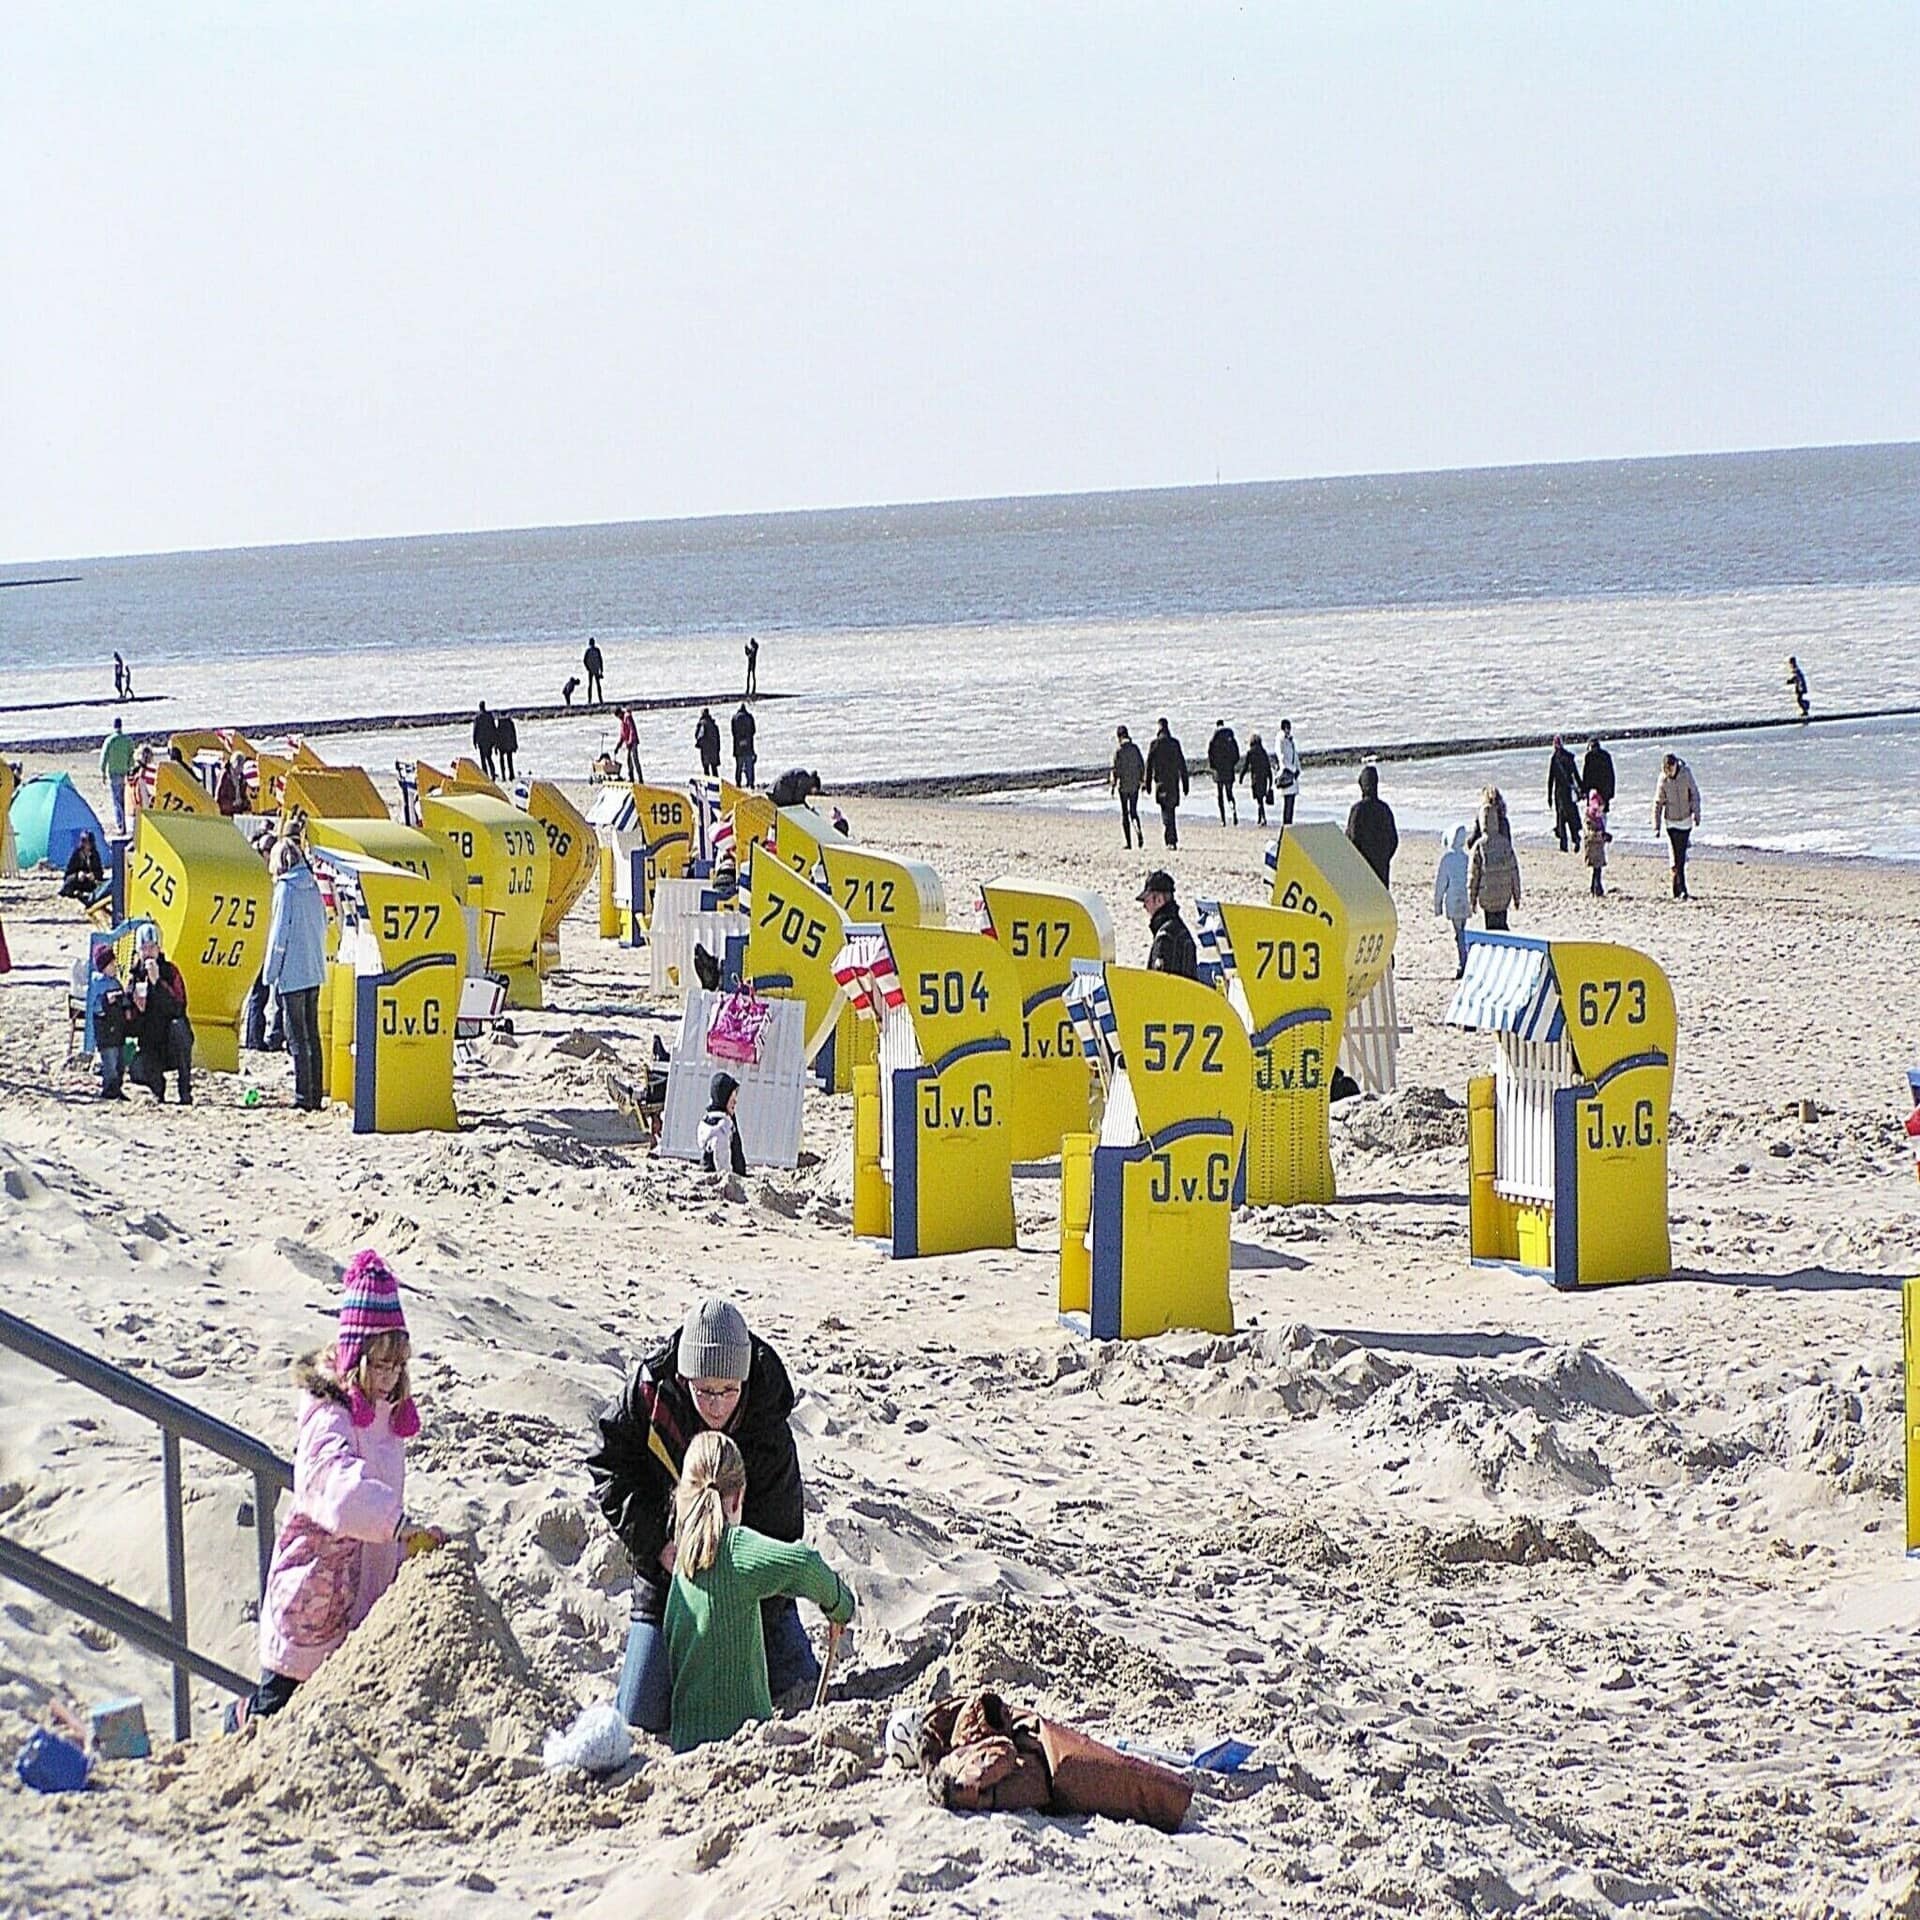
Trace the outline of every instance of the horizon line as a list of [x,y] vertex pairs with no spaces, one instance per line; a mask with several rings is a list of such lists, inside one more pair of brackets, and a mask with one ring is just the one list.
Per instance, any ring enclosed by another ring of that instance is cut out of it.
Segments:
[[395,532],[343,534],[304,539],[218,543],[198,546],[135,548],[116,553],[36,555],[0,560],[0,568],[65,565],[136,559],[272,552],[375,543],[400,544],[438,539],[474,539],[544,532],[575,532],[634,526],[694,526],[748,519],[798,519],[849,514],[1193,492],[1234,492],[1260,488],[1537,470],[1721,460],[1774,454],[1827,453],[1920,447],[1920,439],[1898,439],[1733,447],[1688,451],[1527,461],[1489,461],[1458,466],[1373,469],[1272,476],[1231,481],[1165,482],[1122,486],[927,497],[892,501],[850,501],[802,506],[729,509],[703,513],[417,529]]

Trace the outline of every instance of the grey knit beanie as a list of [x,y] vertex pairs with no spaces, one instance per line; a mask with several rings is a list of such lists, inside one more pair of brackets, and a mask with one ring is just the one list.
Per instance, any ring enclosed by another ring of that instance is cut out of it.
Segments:
[[708,1296],[697,1305],[681,1328],[677,1351],[678,1371],[683,1380],[707,1378],[746,1381],[751,1367],[751,1345],[747,1324],[738,1307],[722,1296]]

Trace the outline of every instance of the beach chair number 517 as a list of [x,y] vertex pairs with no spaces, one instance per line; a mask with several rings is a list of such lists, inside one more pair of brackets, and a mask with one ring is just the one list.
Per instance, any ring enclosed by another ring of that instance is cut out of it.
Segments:
[[1577,1008],[1579,1024],[1585,1028],[1612,1023],[1621,1010],[1623,997],[1625,1001],[1625,1023],[1631,1025],[1645,1024],[1647,1016],[1647,992],[1643,980],[1583,981],[1579,987]]
[[1142,1070],[1151,1073],[1180,1072],[1197,1043],[1202,1048],[1200,1071],[1207,1073],[1222,1073],[1226,1070],[1217,1055],[1225,1037],[1223,1027],[1212,1024],[1202,1027],[1190,1022],[1146,1022],[1143,1028]]

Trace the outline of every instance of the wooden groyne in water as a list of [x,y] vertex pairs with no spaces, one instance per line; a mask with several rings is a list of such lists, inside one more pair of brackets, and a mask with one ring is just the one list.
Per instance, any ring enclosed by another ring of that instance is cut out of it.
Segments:
[[[331,735],[411,731],[451,726],[470,728],[476,709],[470,705],[460,709],[239,723],[232,728],[256,745],[288,736],[315,738]],[[592,704],[497,704],[492,711],[510,713],[518,725],[533,720],[612,717],[615,706],[623,706],[637,713],[699,708],[730,709],[743,697],[737,693],[620,698]],[[0,742],[0,749],[8,752],[61,753],[98,749],[102,732]],[[789,693],[756,693],[749,704],[754,706],[798,697]],[[51,704],[113,705],[112,701]],[[142,694],[141,701],[162,697]]]
[[[1791,731],[1890,718],[1920,718],[1920,704],[1818,713],[1805,721],[1797,715],[1689,721],[1613,728],[1561,728],[1551,731],[1303,749],[1302,768],[1356,767],[1368,758],[1381,764],[1455,758],[1495,752],[1549,748],[1557,735],[1577,749],[1597,735],[1604,743],[1652,739],[1680,741],[1714,735]],[[947,798],[1105,783],[1109,769],[1105,764],[890,778],[836,784],[833,793],[854,798]],[[1200,777],[1208,772],[1204,756],[1189,756],[1189,771]],[[1140,739],[1143,754],[1151,739]]]

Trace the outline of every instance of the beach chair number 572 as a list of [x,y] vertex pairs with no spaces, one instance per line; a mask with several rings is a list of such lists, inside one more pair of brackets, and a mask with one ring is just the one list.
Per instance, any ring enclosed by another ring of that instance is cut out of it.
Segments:
[[1612,1023],[1621,1009],[1623,996],[1626,1004],[1625,1023],[1631,1025],[1645,1024],[1647,1016],[1647,992],[1643,980],[1611,980],[1581,982],[1578,994],[1578,1023],[1585,1028]]
[[1143,1029],[1142,1070],[1152,1073],[1181,1071],[1197,1042],[1202,1048],[1200,1072],[1221,1073],[1226,1070],[1218,1057],[1225,1030],[1217,1024],[1200,1027],[1190,1022],[1146,1022]]

